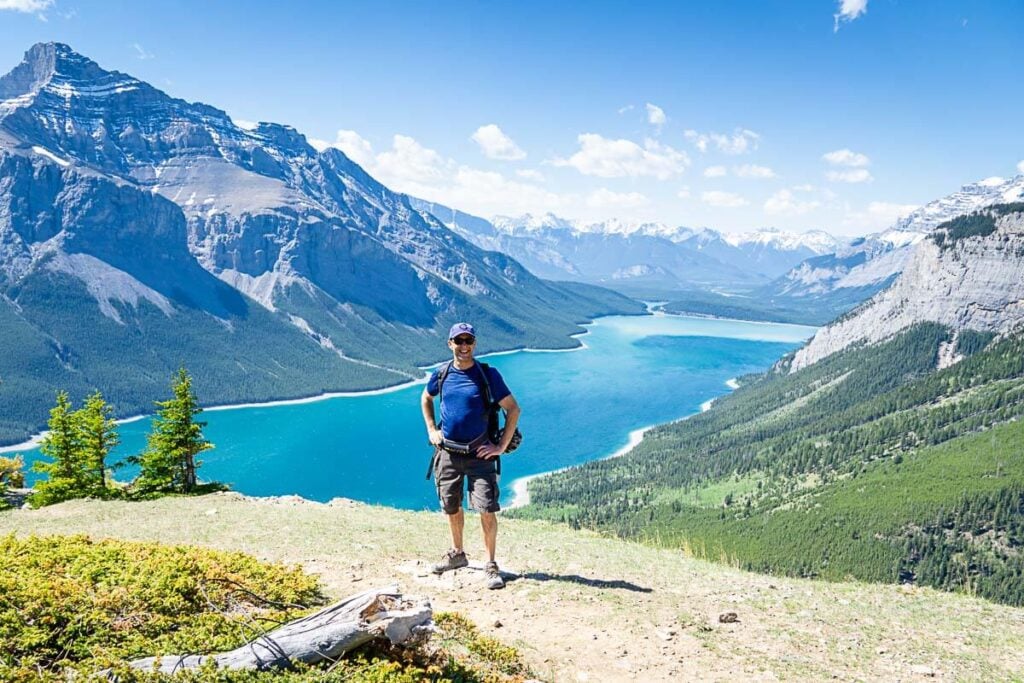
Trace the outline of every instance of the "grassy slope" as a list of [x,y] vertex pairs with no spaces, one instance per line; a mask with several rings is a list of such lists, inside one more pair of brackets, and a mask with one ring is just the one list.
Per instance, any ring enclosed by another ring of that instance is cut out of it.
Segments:
[[[37,534],[84,532],[99,537],[157,540],[247,551],[267,560],[297,562],[320,574],[330,595],[339,596],[397,580],[408,593],[429,595],[435,608],[465,612],[487,632],[521,649],[544,680],[744,680],[781,678],[791,680],[911,680],[928,670],[940,680],[1012,680],[1024,667],[1024,612],[966,596],[908,587],[771,578],[688,558],[679,552],[620,541],[541,522],[503,520],[498,560],[519,574],[500,595],[480,590],[478,572],[465,570],[439,578],[428,575],[422,560],[432,559],[445,544],[445,525],[440,516],[339,502],[328,506],[296,500],[245,500],[233,493],[197,498],[160,500],[140,503],[76,501],[36,511],[0,512],[0,533]],[[468,548],[473,560],[482,554],[471,516]],[[740,615],[738,624],[720,624],[716,616],[730,610]]]

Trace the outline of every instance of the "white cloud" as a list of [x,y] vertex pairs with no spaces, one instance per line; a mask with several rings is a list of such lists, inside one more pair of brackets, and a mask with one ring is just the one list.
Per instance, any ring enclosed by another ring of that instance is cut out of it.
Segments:
[[0,0],[0,11],[5,10],[9,10],[27,13],[41,12],[48,9],[53,6],[55,0]]
[[633,110],[635,106],[631,104],[622,107],[617,110],[618,114],[620,114],[621,115]]
[[701,133],[695,130],[686,130],[683,135],[696,146],[702,153],[707,152],[712,143],[723,153],[733,155],[748,153],[757,149],[760,135],[748,129],[738,128],[731,134],[715,133]]
[[518,160],[527,157],[526,153],[508,136],[495,124],[489,124],[480,127],[471,137],[480,147],[484,155],[491,159],[508,160]]
[[838,13],[834,15],[834,32],[838,32],[840,26],[840,22],[849,22],[854,20],[867,11],[868,0],[839,0],[838,5]]
[[869,182],[873,181],[873,177],[867,169],[859,168],[861,169],[853,169],[838,171],[835,170],[826,172],[826,177],[829,181],[851,183],[855,184]]
[[844,225],[855,229],[859,232],[866,232],[882,230],[891,226],[898,220],[908,215],[919,207],[915,205],[880,202],[870,202],[866,209],[859,211],[849,211],[843,220]]
[[734,168],[733,171],[736,176],[741,178],[762,179],[768,179],[775,178],[776,175],[772,168],[751,164],[746,164]]
[[660,129],[667,121],[667,117],[663,109],[651,103],[646,103],[646,109],[649,123],[656,126]]
[[[410,136],[394,135],[390,149],[377,153],[370,142],[353,130],[338,130],[335,142],[328,145],[338,148],[378,180],[391,189],[479,215],[537,213],[564,210],[573,199],[549,191],[537,185],[508,178],[499,173],[481,170],[460,164],[421,144]],[[310,141],[315,147],[324,142],[315,139]]]
[[393,136],[392,149],[376,156],[376,170],[379,175],[392,181],[405,181],[424,184],[436,183],[445,177],[447,162],[439,153],[423,146],[414,139],[408,136],[397,134]]
[[638,192],[618,193],[612,191],[605,188],[601,188],[591,193],[587,198],[586,204],[592,208],[607,209],[631,209],[644,206],[649,203],[649,199],[644,195]]
[[545,177],[540,171],[533,169],[521,169],[516,171],[516,175],[522,178],[536,182],[545,182]]
[[764,204],[763,208],[765,213],[771,215],[803,215],[817,208],[821,205],[819,201],[814,200],[802,201],[795,196],[791,190],[786,189],[782,189],[773,194]]
[[[376,160],[371,144],[354,131],[341,129],[337,132],[336,141],[331,145],[341,150],[352,160],[371,173],[375,170]],[[319,149],[316,141],[310,140],[311,144]]]
[[474,214],[491,215],[497,213],[509,214],[538,213],[564,210],[569,199],[538,186],[509,179],[496,172],[480,170],[460,165],[453,176],[438,186],[426,188],[418,195]]
[[677,193],[677,197],[683,199],[687,199],[691,197],[691,192],[689,186],[683,186]]
[[132,43],[129,47],[133,48],[136,52],[136,58],[140,60],[148,60],[153,59],[155,55],[149,52],[142,46],[138,42]]
[[888,224],[894,223],[897,220],[906,216],[920,207],[916,205],[891,203],[883,202],[871,202],[868,206],[868,215],[884,221]]
[[704,191],[701,195],[701,201],[711,206],[722,208],[735,208],[745,206],[749,204],[747,200],[739,195],[734,193],[722,191]]
[[816,189],[814,185],[808,184],[801,184],[803,185],[794,186],[792,189],[796,191],[805,192],[811,192]]
[[727,175],[727,170],[725,166],[718,165],[716,166],[711,166],[706,168],[703,172],[704,177],[710,178],[714,178],[723,177]]
[[870,159],[865,155],[845,148],[826,153],[821,158],[831,165],[835,166],[856,167],[865,167],[870,165]]
[[689,164],[689,158],[685,153],[651,139],[645,140],[643,147],[632,141],[624,139],[609,139],[598,134],[586,133],[577,137],[581,149],[568,159],[556,158],[549,163],[561,167],[570,166],[577,169],[581,174],[606,178],[650,176],[663,180],[682,173]]
[[1024,173],[1024,160],[1023,160],[1018,163],[1016,168],[1019,173]]

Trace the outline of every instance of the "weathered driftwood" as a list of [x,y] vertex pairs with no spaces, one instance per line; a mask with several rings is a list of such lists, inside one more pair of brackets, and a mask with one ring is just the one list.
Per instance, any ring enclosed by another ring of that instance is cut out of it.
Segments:
[[402,596],[395,585],[371,590],[350,597],[309,616],[290,622],[232,651],[208,655],[165,655],[134,660],[129,665],[140,670],[157,670],[167,673],[198,667],[212,659],[220,669],[264,669],[287,666],[291,662],[316,663],[326,660],[333,661],[349,651],[378,637],[386,637],[393,645],[406,643],[427,629],[432,619],[432,611],[429,602]]

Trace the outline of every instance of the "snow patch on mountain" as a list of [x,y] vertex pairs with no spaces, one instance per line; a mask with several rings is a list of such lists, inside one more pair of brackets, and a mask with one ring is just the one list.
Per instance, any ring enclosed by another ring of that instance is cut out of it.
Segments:
[[52,152],[41,146],[36,145],[31,148],[34,152],[43,156],[63,167],[67,167],[71,165],[71,162],[65,159],[59,157]]

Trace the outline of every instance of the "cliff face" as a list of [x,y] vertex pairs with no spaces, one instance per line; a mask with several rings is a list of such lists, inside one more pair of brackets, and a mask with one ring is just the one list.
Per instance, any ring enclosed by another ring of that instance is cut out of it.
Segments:
[[[918,322],[937,322],[959,331],[967,329],[999,333],[1004,333],[1024,326],[1024,213],[1016,211],[1005,214],[995,210],[989,215],[995,227],[990,234],[955,237],[949,227],[937,229],[941,240],[926,239],[917,244],[902,273],[893,285],[850,315],[820,330],[805,347],[797,352],[792,364],[792,372],[854,344],[879,342]],[[956,359],[948,356],[945,364]]]

